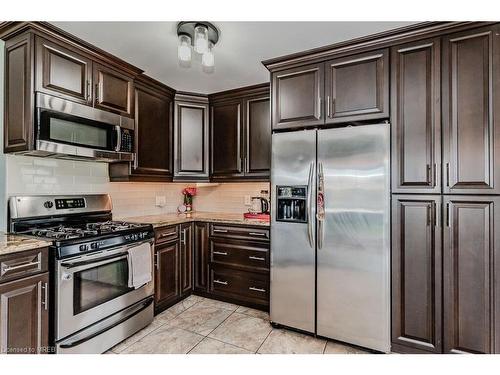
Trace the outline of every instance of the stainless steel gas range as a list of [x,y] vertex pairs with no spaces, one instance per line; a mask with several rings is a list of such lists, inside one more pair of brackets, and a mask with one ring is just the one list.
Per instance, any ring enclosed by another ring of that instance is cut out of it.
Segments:
[[9,215],[10,231],[53,240],[51,251],[51,271],[52,341],[58,353],[102,353],[149,324],[153,318],[153,295],[154,291],[153,264],[154,231],[151,225],[112,221],[112,206],[110,196],[100,195],[61,196],[16,196],[9,199]]

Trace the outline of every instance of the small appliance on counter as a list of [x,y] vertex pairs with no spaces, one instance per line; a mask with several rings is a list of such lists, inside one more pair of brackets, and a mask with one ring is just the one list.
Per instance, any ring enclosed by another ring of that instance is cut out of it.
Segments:
[[244,218],[247,219],[261,220],[266,221],[270,221],[270,215],[269,210],[270,206],[268,200],[262,197],[251,197],[251,206],[248,211],[250,211],[244,214]]
[[154,291],[153,254],[154,234],[152,225],[112,221],[112,203],[108,194],[72,196],[16,196],[9,199],[9,223],[11,232],[53,240],[50,250],[51,291],[49,300],[53,301],[51,344],[55,346],[56,353],[97,354],[104,352],[151,323],[153,319],[153,295]]

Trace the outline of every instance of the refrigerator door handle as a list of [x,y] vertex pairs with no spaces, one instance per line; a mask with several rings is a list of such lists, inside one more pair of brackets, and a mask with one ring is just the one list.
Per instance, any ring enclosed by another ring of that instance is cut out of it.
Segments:
[[307,211],[308,219],[308,240],[311,247],[314,248],[313,231],[313,227],[312,208],[312,195],[313,178],[314,162],[311,162],[309,171],[308,182],[308,190],[307,203],[308,207]]
[[318,164],[318,183],[317,204],[317,208],[318,230],[318,249],[321,249],[323,247],[324,233],[325,203],[325,199],[324,192],[325,192],[324,185],[324,178],[323,165],[320,161]]

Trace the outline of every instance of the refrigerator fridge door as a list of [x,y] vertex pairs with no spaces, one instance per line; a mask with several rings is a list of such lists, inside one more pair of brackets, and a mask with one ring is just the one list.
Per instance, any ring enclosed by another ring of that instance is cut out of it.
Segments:
[[[381,124],[322,130],[318,131],[318,213],[317,288],[317,335],[327,337],[386,352],[390,352],[390,295],[389,264],[390,258],[389,225],[390,194],[389,187],[389,125]],[[324,206],[324,218],[321,223],[321,199]]]
[[[271,190],[274,197],[273,201],[275,206],[271,211],[272,215],[271,228],[271,271],[270,294],[270,317],[272,322],[309,332],[314,332],[315,328],[315,229],[316,153],[316,130],[287,133],[272,134],[272,155]],[[277,208],[281,202],[277,199],[277,187],[280,187],[280,196],[297,196],[304,197],[306,202],[305,211],[305,220],[286,221],[293,218],[293,210],[288,209],[282,217],[285,221],[277,220]]]

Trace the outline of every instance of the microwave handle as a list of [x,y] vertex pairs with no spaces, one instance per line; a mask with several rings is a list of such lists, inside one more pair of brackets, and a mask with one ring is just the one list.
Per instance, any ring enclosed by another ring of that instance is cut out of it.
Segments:
[[117,140],[116,143],[116,147],[115,151],[118,152],[120,152],[121,148],[121,127],[118,125],[115,126]]

